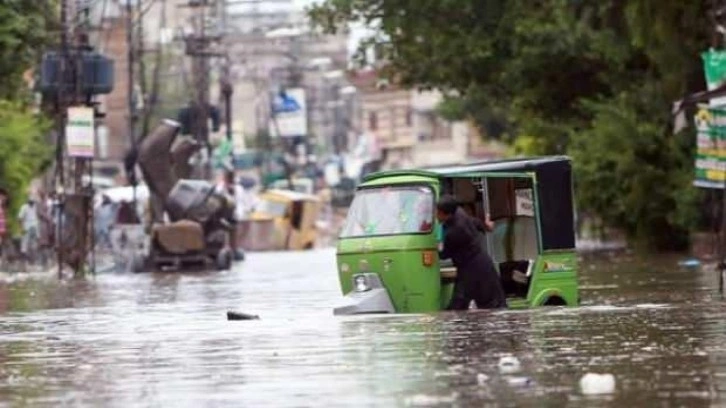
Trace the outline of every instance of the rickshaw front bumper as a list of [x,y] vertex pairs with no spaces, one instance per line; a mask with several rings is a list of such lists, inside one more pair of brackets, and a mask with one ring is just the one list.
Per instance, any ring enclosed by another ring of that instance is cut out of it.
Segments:
[[347,294],[344,299],[344,304],[334,309],[334,315],[374,314],[379,313],[396,313],[389,295],[386,289],[383,285],[378,275],[374,273],[363,273],[352,276],[353,282],[353,291]]

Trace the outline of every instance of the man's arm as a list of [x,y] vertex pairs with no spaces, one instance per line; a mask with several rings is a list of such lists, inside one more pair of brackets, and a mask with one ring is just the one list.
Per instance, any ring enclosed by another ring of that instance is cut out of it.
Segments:
[[446,237],[449,235],[443,225],[438,225],[437,236],[440,232],[441,241],[439,241],[439,259],[451,259],[451,251],[448,251],[450,247],[446,245]]
[[444,236],[442,242],[442,244],[439,249],[439,259],[451,259],[452,253],[460,244],[458,242],[458,229],[454,226],[444,231]]
[[487,212],[486,217],[486,218],[484,222],[478,218],[474,217],[470,217],[474,223],[475,226],[477,230],[483,233],[491,232],[494,228],[494,224],[491,220],[489,215]]
[[450,247],[450,243],[447,242],[446,235],[445,235],[443,240],[439,245],[439,259],[450,259],[451,257],[450,251],[448,250]]
[[485,226],[481,220],[475,217],[470,217],[474,225],[477,230],[483,233],[486,233],[487,231],[486,227]]

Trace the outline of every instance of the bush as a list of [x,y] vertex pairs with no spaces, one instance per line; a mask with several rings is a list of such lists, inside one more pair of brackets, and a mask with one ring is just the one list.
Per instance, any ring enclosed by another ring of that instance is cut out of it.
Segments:
[[45,140],[45,135],[49,127],[49,123],[35,115],[26,108],[20,104],[6,101],[0,101],[0,186],[8,191],[10,200],[9,211],[6,215],[11,230],[17,228],[16,215],[27,196],[30,184],[47,162],[52,153],[52,149]]
[[631,243],[641,250],[682,250],[687,248],[690,228],[696,222],[698,191],[692,186],[693,172],[689,151],[683,149],[677,137],[672,135],[667,124],[667,109],[660,110],[647,102],[647,98],[640,94],[636,96],[622,94],[614,100],[590,104],[594,117],[591,127],[579,133],[573,134],[570,152],[574,162],[578,209],[591,212],[608,221],[608,225],[623,230]]

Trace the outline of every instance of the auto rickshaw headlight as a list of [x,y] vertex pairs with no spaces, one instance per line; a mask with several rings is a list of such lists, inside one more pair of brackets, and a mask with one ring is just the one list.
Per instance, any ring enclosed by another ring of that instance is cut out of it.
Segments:
[[354,287],[356,292],[363,292],[367,291],[371,289],[369,285],[365,276],[363,275],[356,275],[353,279]]

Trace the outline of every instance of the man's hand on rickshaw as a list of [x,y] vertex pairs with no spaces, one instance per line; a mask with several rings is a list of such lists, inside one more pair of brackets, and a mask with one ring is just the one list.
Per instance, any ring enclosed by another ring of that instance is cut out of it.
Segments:
[[490,215],[489,213],[486,213],[484,223],[485,228],[489,231],[493,231],[493,230],[495,226],[494,222],[491,220]]

